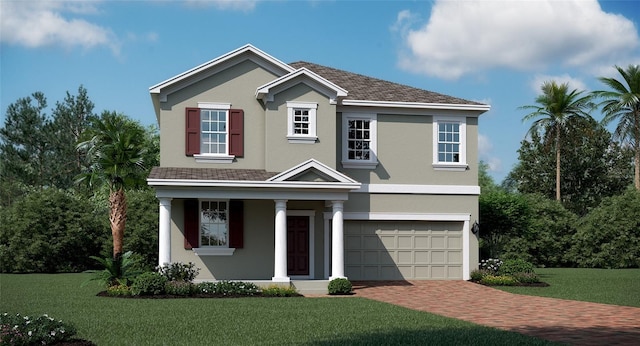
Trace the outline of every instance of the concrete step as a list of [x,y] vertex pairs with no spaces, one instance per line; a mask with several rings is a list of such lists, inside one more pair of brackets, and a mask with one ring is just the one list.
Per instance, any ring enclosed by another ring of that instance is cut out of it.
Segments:
[[306,294],[328,294],[328,288],[329,280],[292,280],[291,283],[293,287],[295,287],[298,293],[305,295]]

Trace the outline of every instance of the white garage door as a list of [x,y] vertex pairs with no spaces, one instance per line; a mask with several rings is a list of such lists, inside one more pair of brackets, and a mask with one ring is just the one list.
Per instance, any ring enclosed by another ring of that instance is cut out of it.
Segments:
[[451,279],[462,279],[462,265],[463,261],[462,236],[463,222],[415,222],[373,221],[345,221],[345,262],[346,276],[351,280]]

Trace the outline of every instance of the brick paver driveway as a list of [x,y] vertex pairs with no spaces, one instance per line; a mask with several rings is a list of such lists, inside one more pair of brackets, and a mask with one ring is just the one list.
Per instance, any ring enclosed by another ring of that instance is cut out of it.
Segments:
[[355,295],[409,308],[467,321],[478,324],[516,332],[553,341],[577,345],[640,345],[640,308],[619,306],[513,294],[488,287],[464,281],[396,281],[392,282],[354,282]]

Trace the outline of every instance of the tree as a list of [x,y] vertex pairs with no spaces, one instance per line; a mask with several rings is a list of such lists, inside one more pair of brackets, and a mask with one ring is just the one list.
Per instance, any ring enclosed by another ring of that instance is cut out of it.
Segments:
[[602,122],[606,125],[615,121],[618,121],[614,136],[624,142],[628,142],[633,149],[635,170],[634,183],[636,190],[640,190],[640,67],[637,65],[629,65],[626,70],[619,67],[615,66],[622,78],[623,82],[613,78],[600,77],[599,80],[613,90],[607,91],[595,91],[594,95],[603,99],[600,105],[604,114]]
[[[632,181],[632,151],[611,140],[611,133],[599,123],[591,118],[583,118],[573,122],[567,129],[563,141],[563,156],[561,157],[563,190],[562,205],[579,216],[585,215],[599,204],[603,198],[622,193]],[[527,194],[537,193],[551,199],[555,196],[555,181],[552,174],[555,164],[555,154],[551,146],[536,133],[532,133],[529,139],[521,141],[519,152],[519,161],[502,184],[511,187],[511,191],[516,191]]]
[[522,195],[509,193],[499,190],[481,194],[479,198],[480,229],[481,247],[481,254],[483,258],[499,258],[503,253],[504,247],[510,237],[519,234],[522,230],[526,228],[529,222],[530,214],[529,207]]
[[520,109],[531,109],[534,111],[522,117],[524,121],[535,119],[528,133],[537,132],[544,132],[544,137],[549,137],[554,139],[553,144],[556,156],[556,200],[561,201],[561,168],[561,148],[562,136],[569,124],[574,118],[585,117],[590,117],[588,112],[594,107],[590,101],[592,96],[582,96],[582,92],[575,89],[570,92],[568,90],[568,83],[558,85],[555,81],[543,83],[541,88],[543,93],[535,99],[537,105],[529,105],[520,107]]
[[500,188],[494,181],[488,172],[489,170],[489,166],[485,161],[480,161],[478,167],[479,171],[478,174],[478,183],[481,188],[481,193],[488,193],[496,190]]
[[109,189],[109,218],[113,240],[113,254],[114,260],[118,260],[122,252],[127,213],[126,189],[136,188],[144,185],[145,172],[143,164],[145,133],[144,128],[123,115],[112,112],[104,111],[99,118],[92,119],[90,127],[82,134],[84,141],[80,142],[77,147],[82,153],[86,154],[89,165],[88,169],[77,177],[77,182],[84,182],[93,189],[105,186]]

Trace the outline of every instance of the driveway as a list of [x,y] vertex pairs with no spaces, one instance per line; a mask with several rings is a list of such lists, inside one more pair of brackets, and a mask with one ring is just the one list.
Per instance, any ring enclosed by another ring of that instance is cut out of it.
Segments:
[[353,282],[354,290],[357,296],[402,306],[408,308],[467,321],[478,324],[516,332],[553,341],[576,345],[640,345],[640,308],[629,307],[513,294],[466,281],[380,281],[376,282]]

